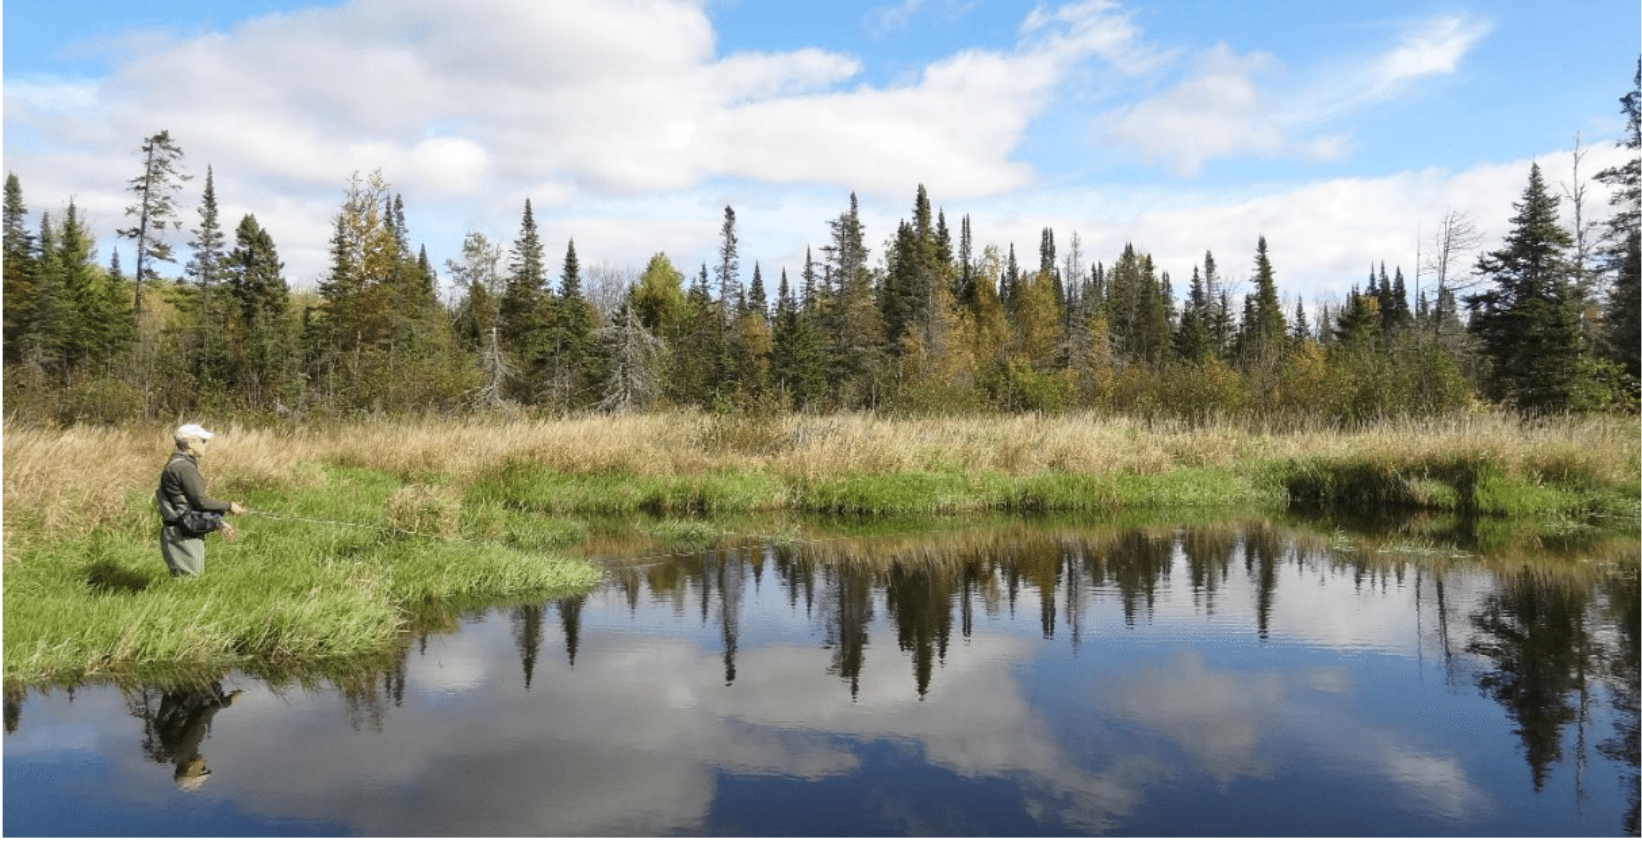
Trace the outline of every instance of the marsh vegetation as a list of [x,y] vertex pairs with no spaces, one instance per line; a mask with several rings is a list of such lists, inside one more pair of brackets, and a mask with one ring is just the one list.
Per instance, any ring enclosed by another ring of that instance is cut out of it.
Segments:
[[1540,534],[1635,527],[1638,497],[1638,429],[1627,419],[1593,416],[1527,423],[1494,414],[1339,428],[1272,429],[1233,423],[1194,425],[1081,415],[898,419],[878,416],[680,413],[526,420],[423,419],[258,427],[227,425],[204,467],[215,493],[248,503],[238,542],[212,541],[205,578],[171,583],[154,549],[153,479],[169,448],[164,431],[147,427],[8,428],[5,432],[5,676],[11,681],[137,670],[147,665],[320,662],[377,652],[416,621],[460,600],[586,588],[600,575],[579,553],[603,519],[650,515],[671,519],[653,537],[680,546],[707,546],[721,533],[699,521],[751,514],[950,515],[992,511],[1106,513],[1123,510],[1276,510],[1294,504],[1390,507],[1467,516],[1508,515]]

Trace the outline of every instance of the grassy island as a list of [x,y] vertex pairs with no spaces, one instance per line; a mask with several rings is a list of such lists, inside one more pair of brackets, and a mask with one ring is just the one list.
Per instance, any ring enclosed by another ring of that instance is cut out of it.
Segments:
[[427,617],[476,600],[571,592],[596,583],[600,570],[570,550],[587,539],[587,518],[612,515],[717,516],[754,513],[953,514],[994,511],[1103,513],[1121,510],[1272,509],[1296,503],[1413,508],[1473,515],[1603,524],[1634,531],[1642,489],[1636,420],[1596,415],[1527,423],[1491,413],[1379,424],[1352,429],[1145,422],[1091,415],[931,417],[670,414],[564,418],[435,418],[262,426],[223,424],[202,466],[213,495],[247,504],[236,542],[210,538],[204,577],[171,582],[157,552],[153,484],[170,449],[169,430],[152,426],[5,429],[4,674],[8,682],[47,681],[182,665],[203,668],[314,664],[375,654]]

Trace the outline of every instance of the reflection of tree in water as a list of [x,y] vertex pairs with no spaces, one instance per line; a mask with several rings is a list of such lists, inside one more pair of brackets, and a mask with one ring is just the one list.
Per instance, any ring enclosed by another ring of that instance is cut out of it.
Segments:
[[1272,607],[1274,602],[1278,568],[1283,558],[1282,544],[1278,532],[1268,526],[1256,524],[1247,527],[1242,538],[1245,569],[1253,580],[1256,588],[1256,606],[1258,636],[1263,640],[1268,638]]
[[518,605],[512,610],[511,622],[514,639],[520,655],[525,690],[530,689],[541,642],[543,637],[543,622],[544,606],[537,604]]
[[[1634,573],[1611,588],[1597,589],[1586,577],[1521,573],[1503,578],[1499,588],[1469,613],[1452,600],[1443,565],[1408,564],[1408,556],[1342,552],[1325,537],[1295,537],[1271,523],[1258,521],[1232,526],[1051,531],[1033,527],[779,546],[764,556],[705,555],[616,577],[635,604],[642,590],[677,607],[698,606],[702,622],[721,625],[726,680],[733,680],[741,599],[750,577],[759,578],[767,557],[787,603],[823,627],[830,672],[844,679],[853,697],[859,694],[878,599],[882,599],[902,651],[909,653],[920,698],[928,694],[949,646],[954,624],[965,639],[974,633],[976,612],[997,615],[1035,597],[1044,638],[1068,629],[1075,648],[1091,596],[1115,592],[1129,625],[1149,619],[1178,563],[1189,584],[1193,606],[1211,615],[1239,567],[1253,599],[1253,623],[1262,639],[1272,633],[1278,584],[1286,569],[1325,577],[1341,571],[1360,589],[1414,588],[1418,623],[1432,620],[1423,605],[1434,598],[1446,676],[1457,682],[1464,673],[1462,651],[1487,658],[1488,668],[1475,678],[1485,693],[1505,706],[1514,720],[1537,788],[1564,754],[1562,738],[1571,723],[1580,728],[1571,748],[1578,765],[1575,786],[1582,789],[1587,748],[1627,767],[1632,790],[1637,776],[1637,588]],[[1585,735],[1593,710],[1611,700],[1617,735]],[[1449,624],[1467,615],[1473,632],[1469,641]],[[1597,616],[1599,591],[1612,590],[1606,618]],[[1625,827],[1635,834],[1637,809],[1634,797]],[[1534,570],[1549,569],[1530,556]]]
[[1000,553],[1012,609],[1023,582],[1031,585],[1039,596],[1040,625],[1045,639],[1053,639],[1058,610],[1057,597],[1063,561],[1058,545],[1044,535],[1031,535],[1022,540],[1014,541]]
[[802,602],[807,616],[814,610],[816,597],[816,565],[809,554],[801,552],[796,545],[786,544],[773,548],[775,572],[787,595],[789,606],[796,607]]
[[[740,608],[744,590],[744,572],[748,565],[738,554],[718,555],[714,571],[720,595],[719,604],[719,621],[725,685],[733,684],[736,676],[735,666],[739,637]],[[704,587],[703,607],[705,620],[706,599]]]
[[1598,750],[1627,770],[1624,790],[1629,793],[1629,804],[1622,831],[1629,836],[1637,836],[1642,830],[1639,826],[1639,800],[1642,796],[1642,784],[1637,770],[1642,759],[1642,741],[1639,737],[1639,707],[1642,703],[1638,687],[1642,680],[1642,642],[1639,638],[1639,629],[1642,625],[1642,600],[1639,596],[1639,579],[1634,568],[1627,574],[1619,574],[1610,579],[1609,614],[1616,623],[1616,639],[1605,659],[1605,682],[1613,702],[1616,734],[1598,745]]
[[377,670],[364,670],[334,678],[349,718],[349,725],[356,730],[367,727],[374,732],[381,732],[389,707],[400,707],[403,703],[409,650],[401,650],[388,667]]
[[[525,690],[530,690],[544,635],[548,606],[543,604],[524,604],[511,609],[511,623],[514,640],[520,656]],[[579,645],[580,615],[586,600],[585,593],[551,602],[558,612],[564,637],[567,661],[570,666],[574,666]]]
[[886,603],[896,625],[898,642],[901,649],[912,654],[916,684],[920,698],[926,697],[930,684],[936,659],[944,660],[950,636],[952,621],[952,596],[956,589],[949,570],[935,565],[914,564],[896,564],[890,568],[885,585]]
[[1545,576],[1528,570],[1501,577],[1499,589],[1488,595],[1470,619],[1478,635],[1466,649],[1491,660],[1493,666],[1477,675],[1478,686],[1490,697],[1502,704],[1516,722],[1536,790],[1542,788],[1553,764],[1562,759],[1561,739],[1564,726],[1575,721],[1580,712],[1571,699],[1586,688],[1585,678],[1594,647],[1585,612],[1590,604],[1590,592],[1564,577]]
[[579,650],[581,619],[581,614],[586,604],[586,594],[580,594],[559,600],[556,604],[560,618],[562,631],[564,635],[567,663],[573,667]]
[[848,681],[852,698],[858,697],[868,638],[868,629],[874,619],[873,586],[868,569],[851,565],[830,565],[822,569],[823,585],[822,604],[827,606],[825,614],[825,645],[833,651],[829,671]]
[[1126,622],[1133,626],[1144,607],[1146,616],[1150,617],[1155,608],[1160,583],[1166,578],[1173,563],[1174,537],[1170,534],[1154,534],[1141,530],[1130,530],[1122,533],[1108,552],[1108,570],[1122,597]]
[[1180,540],[1181,549],[1186,561],[1194,605],[1212,616],[1216,611],[1216,595],[1229,576],[1231,563],[1237,552],[1237,534],[1221,528],[1210,529],[1194,527],[1183,530]]

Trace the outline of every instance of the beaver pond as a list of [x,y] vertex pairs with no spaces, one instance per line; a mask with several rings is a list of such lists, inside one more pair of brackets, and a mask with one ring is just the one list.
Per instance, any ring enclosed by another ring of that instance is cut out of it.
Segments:
[[304,675],[229,673],[162,687],[112,681],[7,692],[4,746],[4,833],[15,836],[492,836],[667,835],[1576,836],[1638,834],[1638,582],[1635,538],[1513,540],[1508,525],[1280,525],[1266,519],[1146,525],[994,518],[975,523],[807,525],[798,537],[689,551],[615,539],[589,548],[609,574],[585,595],[459,610],[415,632],[382,663]]

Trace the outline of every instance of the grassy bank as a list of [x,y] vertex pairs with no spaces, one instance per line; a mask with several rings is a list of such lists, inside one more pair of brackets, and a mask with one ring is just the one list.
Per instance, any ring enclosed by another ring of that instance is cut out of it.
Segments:
[[213,494],[249,504],[239,542],[212,540],[204,579],[171,583],[157,555],[151,488],[170,448],[168,430],[149,427],[4,430],[5,675],[10,680],[129,671],[146,665],[324,661],[380,651],[432,604],[482,594],[506,595],[586,586],[597,572],[560,552],[586,538],[586,519],[599,516],[829,513],[883,516],[982,512],[1103,512],[1134,509],[1279,508],[1294,503],[1401,507],[1434,512],[1635,525],[1639,498],[1639,434],[1635,419],[1590,417],[1527,425],[1489,414],[1343,430],[1322,427],[1271,432],[1240,425],[1154,424],[1089,416],[1010,416],[901,420],[876,417],[732,416],[681,414],[548,420],[420,419],[252,429],[223,423],[203,463]]
[[563,553],[563,547],[584,537],[573,525],[465,512],[446,488],[403,482],[387,473],[357,469],[326,469],[316,481],[289,487],[229,488],[222,492],[280,516],[243,515],[237,541],[209,537],[205,576],[172,581],[157,553],[157,524],[147,488],[128,489],[119,518],[79,530],[7,534],[8,557],[4,569],[4,669],[7,682],[77,681],[89,676],[212,671],[233,668],[263,670],[336,664],[379,655],[412,629],[448,624],[451,611],[482,597],[550,595],[582,589],[597,581],[597,567]]

